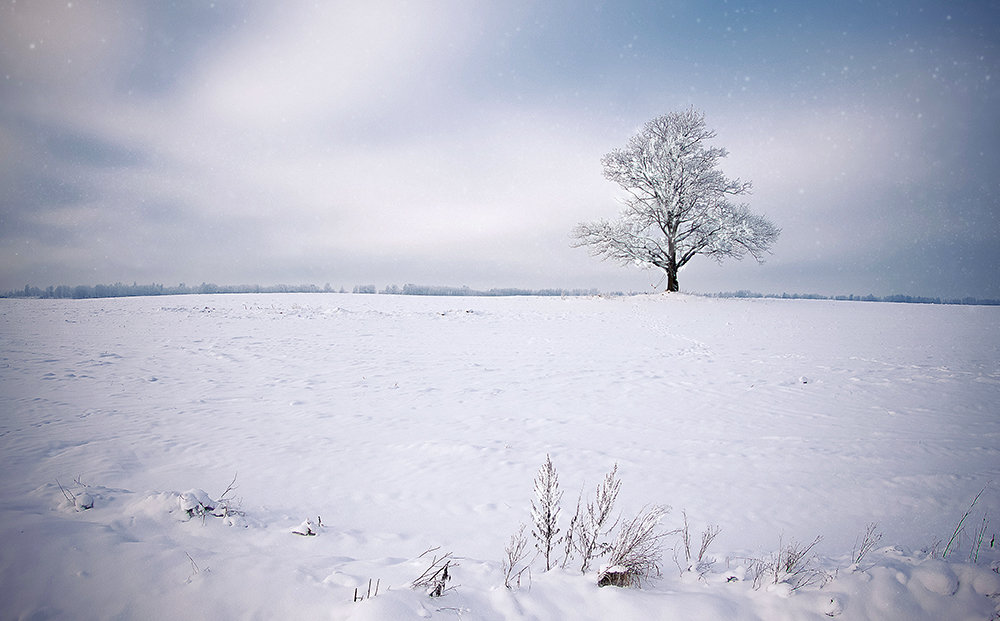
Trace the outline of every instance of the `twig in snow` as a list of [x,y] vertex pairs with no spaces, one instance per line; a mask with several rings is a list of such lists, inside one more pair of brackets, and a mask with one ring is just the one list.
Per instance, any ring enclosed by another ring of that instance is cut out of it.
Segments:
[[965,521],[970,515],[982,494],[984,493],[989,485],[988,482],[975,497],[970,505],[958,523],[953,534],[949,540],[942,555],[942,558],[946,558],[951,550],[952,545],[962,532]]
[[57,486],[58,486],[67,501],[75,506],[75,495],[74,495],[62,486],[60,482],[56,479]]
[[418,555],[417,559],[421,558],[427,554],[433,552],[434,552],[440,549],[440,546],[434,546],[436,547],[429,548],[423,552],[419,555]]
[[411,588],[416,589],[421,588],[426,589],[427,593],[430,597],[439,597],[447,591],[446,584],[451,578],[449,569],[458,565],[452,562],[452,553],[450,552],[440,557],[434,556],[431,563],[417,579],[411,584]]
[[[979,554],[989,523],[988,518],[988,514],[984,513],[981,525],[974,533],[973,544],[972,550],[970,552],[970,562],[974,563],[978,563]],[[990,547],[992,547],[992,543],[991,541]]]
[[514,583],[520,588],[522,575],[527,571],[530,580],[530,565],[524,562],[528,555],[526,548],[527,542],[524,535],[525,525],[522,523],[516,533],[512,534],[509,542],[505,549],[505,558],[502,564],[502,568],[505,577],[504,584],[506,588],[511,589]]
[[366,595],[362,596],[358,592],[358,587],[355,587],[354,596],[353,602],[363,601],[365,599],[369,599],[378,595],[378,592],[380,583],[380,579],[377,580],[375,584],[375,590],[372,594],[372,579],[369,579],[367,587]]
[[877,521],[866,524],[866,530],[860,540],[860,546],[856,539],[855,550],[852,550],[852,563],[856,565],[860,563],[867,554],[872,551],[881,540],[883,536],[881,532],[877,531],[878,525]]
[[234,477],[227,487],[225,491],[219,497],[220,501],[226,498],[227,495],[238,487],[235,485],[237,480],[238,472],[234,473]]

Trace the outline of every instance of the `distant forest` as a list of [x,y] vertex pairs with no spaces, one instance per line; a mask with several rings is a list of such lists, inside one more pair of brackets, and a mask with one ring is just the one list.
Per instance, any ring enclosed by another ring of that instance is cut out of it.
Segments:
[[[335,290],[328,284],[322,287],[311,284],[291,285],[220,285],[208,283],[192,286],[181,284],[175,286],[114,283],[109,285],[50,286],[44,289],[27,285],[22,289],[0,293],[2,298],[77,299],[198,294],[279,293],[349,293],[342,287]],[[480,290],[467,287],[437,286],[407,284],[402,286],[390,285],[380,290],[374,285],[355,285],[350,293],[359,294],[420,295],[427,296],[592,296],[601,295],[614,296],[641,295],[636,292],[601,292],[596,289],[567,289],[553,288],[543,289],[495,288]],[[741,289],[740,291],[708,294],[694,294],[706,297],[729,298],[803,299],[931,304],[1000,305],[1000,300],[969,297],[959,298],[924,297],[904,295],[874,296],[845,295],[829,296],[817,294],[783,293],[762,294]]]
[[764,294],[745,290],[708,294],[700,294],[706,297],[727,298],[756,298],[779,299],[804,299],[850,301],[932,304],[975,305],[984,305],[995,306],[1000,305],[1000,300],[994,299],[984,299],[972,297],[954,298],[928,297],[901,295],[875,296],[870,294],[862,296],[856,295],[843,295],[829,296],[817,294],[783,293],[779,294],[773,293]]
[[[322,287],[311,284],[289,285],[219,285],[211,283],[189,286],[182,283],[175,286],[116,283],[109,285],[50,286],[44,289],[27,285],[22,289],[0,293],[0,297],[13,298],[74,299],[199,294],[273,293],[347,293],[345,288],[333,289],[329,283]],[[487,290],[476,290],[468,287],[432,286],[407,284],[403,286],[390,285],[380,290],[374,285],[361,285],[353,287],[352,294],[387,294],[441,296],[585,296],[602,294],[596,289],[544,289],[494,288]],[[620,291],[611,295],[624,295]]]

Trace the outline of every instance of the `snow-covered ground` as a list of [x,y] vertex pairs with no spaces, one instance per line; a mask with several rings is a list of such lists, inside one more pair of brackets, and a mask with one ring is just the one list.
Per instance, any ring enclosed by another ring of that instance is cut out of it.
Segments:
[[[618,298],[434,298],[324,294],[284,294],[81,300],[0,300],[0,616],[4,619],[567,619],[990,619],[1000,608],[999,544],[992,542],[1000,512],[1000,308],[816,301],[722,300],[679,295]],[[617,509],[628,518],[652,503],[672,506],[661,528],[676,529],[686,513],[695,543],[708,525],[722,527],[699,571],[684,572],[680,536],[667,537],[661,575],[637,589],[597,588],[595,574],[581,575],[578,561],[547,573],[537,558],[519,588],[505,589],[501,563],[510,536],[529,518],[534,478],[548,453],[564,490],[561,525],[564,530],[582,488],[585,502],[615,463],[622,483]],[[790,592],[789,584],[753,572],[789,545],[806,545],[823,536],[806,560],[816,583]],[[435,599],[409,586],[436,557],[451,552],[451,589]],[[852,567],[852,552],[872,521],[883,536],[876,550]],[[219,500],[230,500],[228,518],[199,514],[206,503],[221,513]],[[941,558],[959,522],[985,486],[945,559]],[[984,516],[988,520],[977,563],[969,563]],[[317,536],[297,536],[306,519]]]

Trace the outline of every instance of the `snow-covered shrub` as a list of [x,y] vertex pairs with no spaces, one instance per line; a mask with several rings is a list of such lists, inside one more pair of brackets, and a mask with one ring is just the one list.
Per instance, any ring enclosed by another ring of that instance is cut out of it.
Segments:
[[203,520],[209,515],[214,515],[213,512],[217,503],[202,489],[194,488],[178,495],[178,507],[182,514],[189,518],[193,518],[197,517]]
[[218,500],[213,499],[208,493],[199,488],[194,488],[177,495],[177,506],[181,516],[186,520],[199,517],[203,522],[209,517],[222,518],[224,522],[231,526],[239,525],[246,526],[245,520],[246,514],[240,507],[241,503],[232,499],[231,494],[236,488],[236,474]]
[[662,557],[662,543],[664,538],[676,532],[665,532],[660,529],[660,521],[670,510],[662,506],[652,506],[644,510],[633,519],[623,522],[614,541],[608,548],[608,565],[600,571],[597,582],[601,586],[640,586],[643,579],[660,574]]

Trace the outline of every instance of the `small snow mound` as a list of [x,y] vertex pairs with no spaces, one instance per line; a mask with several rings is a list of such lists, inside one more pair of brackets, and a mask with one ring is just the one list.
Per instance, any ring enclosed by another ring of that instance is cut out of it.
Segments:
[[823,614],[830,617],[834,617],[843,613],[844,609],[842,602],[838,597],[831,597],[824,603],[823,610]]
[[602,568],[598,577],[598,586],[603,587],[607,586],[626,587],[631,586],[637,582],[636,577],[628,571],[628,569],[620,565],[616,565]]
[[791,584],[784,582],[777,582],[779,583],[772,584],[767,587],[767,591],[776,595],[782,598],[787,598],[791,596],[794,590]]
[[994,597],[1000,594],[1000,576],[997,572],[974,567],[975,573],[970,580],[972,589],[978,594],[989,597]]
[[93,508],[95,500],[93,496],[87,492],[83,492],[76,495],[74,500],[77,510],[87,510]]
[[309,518],[297,526],[290,531],[294,534],[302,536],[315,536],[318,531],[318,527]]
[[203,490],[195,488],[187,491],[180,494],[178,498],[178,506],[181,511],[189,517],[202,516],[214,509],[216,502],[209,497],[207,493]]
[[432,613],[422,603],[416,600],[415,594],[401,591],[397,592],[390,591],[375,597],[368,598],[353,605],[354,610],[345,618],[351,621],[382,621],[386,619],[399,619],[432,618]]
[[933,559],[925,561],[912,569],[911,578],[929,591],[942,595],[950,596],[955,594],[958,590],[959,584],[958,579],[954,572],[945,562]]

